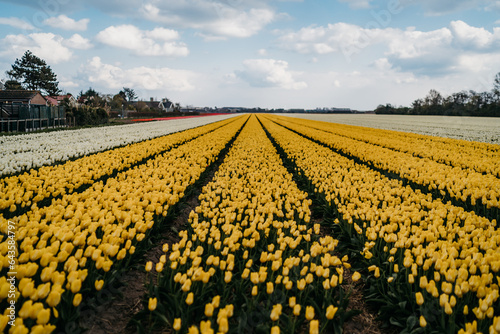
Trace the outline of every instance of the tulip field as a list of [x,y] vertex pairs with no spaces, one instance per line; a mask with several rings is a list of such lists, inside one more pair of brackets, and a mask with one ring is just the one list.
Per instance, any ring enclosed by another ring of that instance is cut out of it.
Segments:
[[[27,162],[17,167],[15,157],[28,149],[4,149],[9,160],[0,179],[0,311],[0,330],[10,333],[86,333],[82,305],[88,305],[135,267],[144,272],[142,306],[129,321],[129,332],[210,333],[347,333],[346,325],[358,312],[349,305],[353,286],[361,287],[364,299],[391,333],[500,333],[500,145],[316,121],[269,114],[228,116],[182,129],[162,129],[159,121],[154,125],[156,135],[118,143],[110,148],[97,144],[94,150],[44,162]],[[157,236],[163,233],[189,197],[195,203],[173,242],[156,245]],[[150,248],[159,246],[163,253],[153,260],[144,256]],[[149,123],[139,125],[146,130]]]

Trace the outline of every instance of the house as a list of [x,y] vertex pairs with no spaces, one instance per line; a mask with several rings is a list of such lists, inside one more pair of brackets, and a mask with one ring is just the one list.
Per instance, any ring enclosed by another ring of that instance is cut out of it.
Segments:
[[41,95],[40,91],[18,90],[0,90],[0,119],[11,118],[18,118],[20,105],[28,105],[47,106],[47,102],[43,96]]
[[175,107],[174,103],[172,103],[169,99],[165,98],[162,99],[162,101],[156,101],[152,98],[150,98],[150,101],[137,101],[129,102],[134,106],[139,109],[142,107],[147,107],[151,109],[158,110],[162,112],[173,112]]
[[174,104],[169,100],[165,98],[163,98],[161,102],[158,104],[158,108],[162,111],[165,112],[173,112],[174,110]]
[[132,104],[137,107],[136,108],[141,106],[141,105],[151,109],[158,109],[159,107],[159,101],[156,101],[152,98],[150,98],[150,101],[133,101]]
[[20,90],[0,90],[0,103],[5,104],[18,104],[37,105],[41,105],[46,106],[47,102],[45,98],[41,95],[40,91]]
[[73,107],[77,106],[77,100],[71,95],[73,94],[65,94],[67,95],[51,96],[45,96],[46,99],[48,103],[48,105],[53,106],[58,106],[67,98],[69,102],[69,106]]

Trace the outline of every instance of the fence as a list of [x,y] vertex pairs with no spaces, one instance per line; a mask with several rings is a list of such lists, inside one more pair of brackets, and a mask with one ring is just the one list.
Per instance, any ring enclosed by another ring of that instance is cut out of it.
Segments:
[[66,127],[67,125],[65,108],[61,106],[25,105],[27,104],[6,104],[0,103],[0,132],[26,132],[49,128]]

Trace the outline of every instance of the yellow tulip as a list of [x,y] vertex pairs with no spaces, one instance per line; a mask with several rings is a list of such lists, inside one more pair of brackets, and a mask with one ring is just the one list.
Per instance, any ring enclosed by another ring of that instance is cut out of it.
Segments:
[[76,293],[80,291],[82,282],[80,279],[76,279],[72,282],[71,283],[71,291],[72,293]]
[[50,313],[51,315],[50,309],[43,309],[39,311],[37,315],[37,324],[42,325],[44,325],[48,323],[50,319]]
[[218,308],[220,305],[220,295],[219,295],[212,297],[212,305],[215,307],[213,308]]
[[279,318],[282,312],[282,306],[281,304],[278,304],[274,305],[271,312],[270,317],[272,321],[277,321]]
[[74,296],[73,301],[73,305],[74,307],[78,307],[80,304],[82,300],[82,295],[79,293],[78,293]]
[[213,334],[214,332],[212,328],[211,327],[211,321],[209,320],[205,321],[201,321],[200,326],[200,330],[201,334]]
[[173,325],[173,329],[176,331],[179,331],[181,328],[181,319],[179,318],[175,318],[174,321]]
[[148,308],[150,311],[154,311],[156,309],[157,305],[157,299],[156,297],[154,298],[149,298],[148,307]]
[[272,294],[274,290],[274,287],[272,282],[267,282],[266,286],[266,290],[267,294]]
[[94,286],[95,284],[95,289],[98,291],[100,291],[102,288],[104,284],[104,280],[96,280]]
[[50,288],[50,282],[48,283],[46,283],[39,286],[37,290],[37,295],[38,299],[45,299],[49,293],[51,289]]
[[145,270],[146,272],[150,272],[152,269],[153,264],[152,261],[148,261],[145,266]]
[[315,313],[314,308],[311,306],[307,306],[306,309],[306,319],[310,321],[313,319],[314,319]]
[[188,333],[189,334],[199,334],[199,332],[198,328],[194,325],[193,324],[190,328],[189,326]]
[[181,289],[184,292],[186,292],[190,290],[191,286],[191,280],[189,279],[188,278],[182,286]]
[[426,318],[425,320],[424,316],[421,315],[419,319],[419,323],[420,327],[426,327],[427,325]]
[[219,324],[219,333],[227,333],[229,329],[229,326],[227,317],[224,317],[220,319]]
[[311,320],[310,323],[310,328],[309,333],[312,334],[318,334],[319,332],[319,321],[317,320]]
[[335,306],[331,305],[327,307],[326,312],[326,318],[330,320],[334,318],[335,315],[338,310],[338,307],[333,307]]
[[420,305],[422,305],[424,302],[424,298],[421,292],[417,292],[415,295],[417,304]]
[[53,288],[46,299],[46,302],[49,306],[53,307],[57,306],[60,302],[61,298],[61,294],[64,290],[62,291],[56,290]]
[[32,300],[28,300],[24,302],[20,310],[19,311],[19,316],[24,319],[28,318],[29,317],[31,308],[33,304],[33,302]]
[[204,310],[205,316],[210,317],[212,317],[214,311],[214,307],[212,303],[209,303],[205,305],[205,312]]
[[250,279],[253,284],[258,284],[259,282],[259,273],[257,272],[251,272],[250,275]]
[[185,301],[187,305],[191,305],[193,302],[194,296],[192,292],[188,293],[188,294]]

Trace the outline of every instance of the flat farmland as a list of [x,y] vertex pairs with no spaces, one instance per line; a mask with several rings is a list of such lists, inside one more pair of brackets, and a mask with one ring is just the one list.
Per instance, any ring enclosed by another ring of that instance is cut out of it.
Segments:
[[[313,115],[304,115],[244,114],[197,123],[197,119],[183,120],[184,130],[169,122],[141,123],[134,141],[100,149],[99,129],[93,130],[96,149],[78,154],[81,140],[67,141],[73,155],[58,155],[35,166],[25,165],[18,172],[5,169],[0,181],[0,308],[5,310],[0,316],[0,330],[11,333],[351,333],[500,333],[500,233],[497,225],[500,215],[500,145],[471,139],[465,140],[385,129],[378,115]],[[9,150],[9,161],[28,161],[23,149]],[[425,117],[411,126],[412,117],[391,126],[425,127]],[[453,132],[454,124],[443,122],[432,126]],[[60,148],[44,145],[43,153],[60,152]],[[142,138],[153,131],[159,135]],[[117,137],[123,136],[117,126]]]

